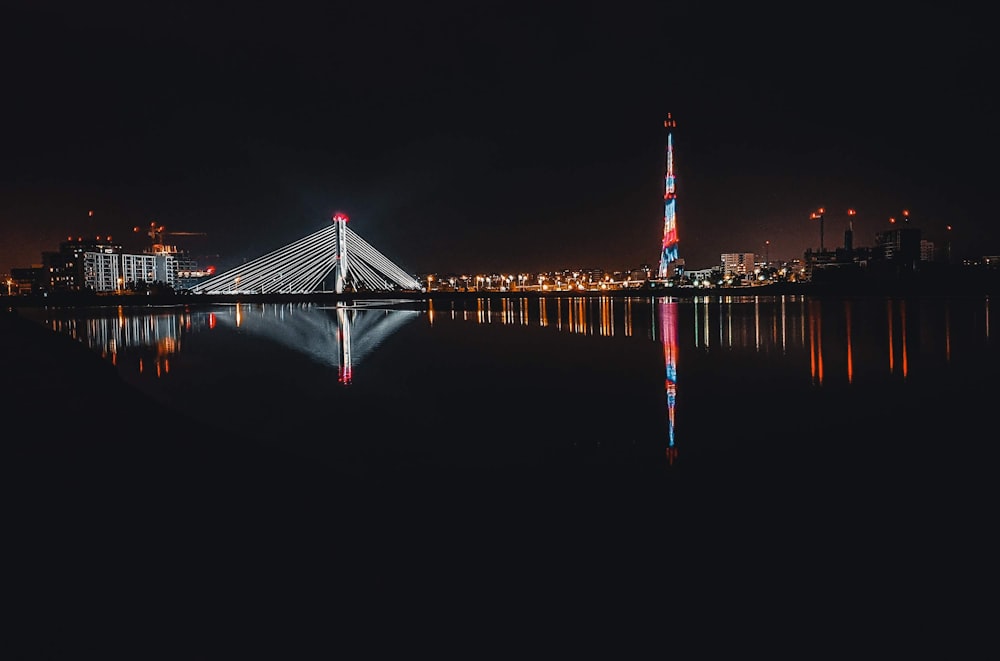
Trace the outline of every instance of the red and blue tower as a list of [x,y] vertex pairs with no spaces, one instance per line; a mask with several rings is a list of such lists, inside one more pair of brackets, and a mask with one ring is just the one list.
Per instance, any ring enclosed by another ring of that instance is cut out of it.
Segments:
[[672,141],[672,130],[676,127],[676,123],[669,112],[664,124],[667,132],[666,162],[664,196],[664,229],[658,274],[658,278],[666,278],[672,275],[679,257],[678,247],[679,243],[676,220],[676,199]]

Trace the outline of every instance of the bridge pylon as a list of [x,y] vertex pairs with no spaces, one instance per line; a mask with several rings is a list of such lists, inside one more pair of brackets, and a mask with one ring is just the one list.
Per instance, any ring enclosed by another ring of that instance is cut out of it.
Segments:
[[334,268],[335,282],[335,292],[339,294],[344,292],[347,281],[349,269],[349,264],[347,248],[346,225],[349,219],[347,215],[338,211],[333,215],[332,220],[335,231],[335,239],[337,250]]

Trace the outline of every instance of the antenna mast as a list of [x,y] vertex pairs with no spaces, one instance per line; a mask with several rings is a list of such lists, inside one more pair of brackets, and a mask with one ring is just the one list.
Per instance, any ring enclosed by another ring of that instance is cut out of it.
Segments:
[[667,137],[666,162],[664,193],[664,227],[658,275],[661,279],[669,277],[675,269],[679,253],[678,246],[679,242],[676,221],[676,204],[675,181],[673,161],[672,130],[677,125],[670,112],[663,125],[668,130]]

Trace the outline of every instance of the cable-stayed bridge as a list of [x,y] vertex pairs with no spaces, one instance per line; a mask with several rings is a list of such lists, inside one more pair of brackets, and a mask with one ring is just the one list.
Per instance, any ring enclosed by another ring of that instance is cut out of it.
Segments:
[[285,246],[232,269],[199,282],[190,289],[195,294],[303,294],[313,293],[324,288],[329,277],[334,276],[333,289],[336,293],[342,293],[347,289],[362,291],[422,290],[419,281],[392,262],[347,226],[348,216],[337,212],[333,217],[330,225]]

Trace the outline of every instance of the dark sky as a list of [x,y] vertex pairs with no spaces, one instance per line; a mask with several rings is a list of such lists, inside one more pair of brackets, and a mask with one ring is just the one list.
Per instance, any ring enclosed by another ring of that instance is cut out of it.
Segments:
[[666,113],[673,113],[680,253],[690,270],[716,265],[722,252],[767,252],[772,259],[791,259],[820,244],[820,231],[810,212],[824,206],[824,247],[842,246],[848,208],[855,208],[855,245],[873,245],[874,235],[905,209],[927,239],[942,239],[949,224],[956,255],[999,254],[1000,238],[992,208],[996,148],[995,51],[989,16],[964,13],[946,3],[890,15],[836,4],[773,12],[669,2],[371,2],[348,3],[6,3],[0,23],[3,134],[0,146],[0,272],[33,264],[68,235],[109,235],[138,251],[149,239],[131,229],[155,221],[170,231],[206,233],[167,238],[196,254],[217,254],[220,268],[254,258],[323,227],[334,211],[345,211],[357,233],[409,273],[549,270],[560,268],[628,268],[657,261],[661,236]]

